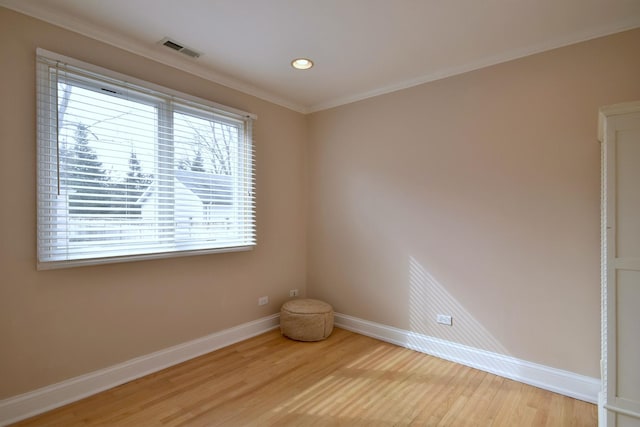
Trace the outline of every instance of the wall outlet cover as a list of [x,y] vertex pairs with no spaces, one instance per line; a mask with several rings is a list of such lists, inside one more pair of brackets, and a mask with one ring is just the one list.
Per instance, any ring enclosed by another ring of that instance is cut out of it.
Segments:
[[436,319],[437,323],[445,325],[452,326],[452,316],[448,315],[438,314]]

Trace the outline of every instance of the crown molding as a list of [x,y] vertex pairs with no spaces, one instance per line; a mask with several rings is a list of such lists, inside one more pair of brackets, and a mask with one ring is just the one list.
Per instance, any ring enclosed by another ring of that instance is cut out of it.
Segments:
[[419,77],[369,91],[313,105],[308,108],[308,114],[337,107],[374,97],[391,93],[424,84],[492,66],[552,50],[634,29],[640,28],[640,17],[632,17],[614,26],[602,27],[596,30],[586,32],[520,49],[515,49],[505,53],[485,58],[425,75]]
[[73,20],[59,12],[47,7],[43,2],[26,2],[19,0],[0,0],[0,5],[15,11],[66,29],[129,52],[189,73],[202,78],[303,114],[307,114],[337,107],[431,82],[551,50],[633,29],[640,28],[640,17],[632,16],[621,22],[570,36],[557,39],[521,49],[515,49],[505,53],[470,62],[375,89],[307,106],[299,104],[260,88],[214,71],[190,59],[180,57],[174,52],[162,51],[158,45],[150,46],[140,42],[131,40],[118,34],[93,27],[77,20]]
[[78,20],[70,20],[69,17],[57,11],[47,8],[45,3],[24,2],[20,0],[0,0],[0,5],[14,11],[51,24],[110,45],[120,49],[183,71],[193,75],[278,105],[300,113],[305,114],[309,112],[308,108],[259,88],[214,71],[208,67],[199,64],[193,59],[180,57],[176,52],[161,50],[160,45],[155,44],[151,46],[122,36],[118,34],[88,25]]

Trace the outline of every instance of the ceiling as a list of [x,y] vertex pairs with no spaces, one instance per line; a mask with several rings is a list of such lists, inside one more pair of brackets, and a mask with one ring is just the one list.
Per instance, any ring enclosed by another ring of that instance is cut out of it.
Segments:
[[[304,113],[321,110],[550,49],[640,26],[640,0],[225,0],[0,0],[1,5],[173,66],[211,80]],[[193,59],[164,47],[157,42],[167,36],[181,44],[202,53],[201,58]],[[308,71],[296,71],[290,65],[291,60],[299,56],[311,58],[316,65]]]

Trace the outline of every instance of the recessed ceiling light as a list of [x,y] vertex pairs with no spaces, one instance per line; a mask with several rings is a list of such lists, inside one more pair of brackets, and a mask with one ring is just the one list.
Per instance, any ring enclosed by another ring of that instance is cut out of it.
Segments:
[[314,65],[312,60],[305,58],[297,58],[292,61],[291,64],[294,68],[301,70],[305,70],[310,69]]

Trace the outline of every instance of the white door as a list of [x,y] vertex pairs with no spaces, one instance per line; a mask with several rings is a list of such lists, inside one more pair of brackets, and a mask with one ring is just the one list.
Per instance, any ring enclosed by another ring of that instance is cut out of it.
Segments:
[[603,278],[603,367],[604,416],[607,427],[640,427],[640,102],[601,108],[600,121],[600,138],[603,144],[603,216],[602,232]]

